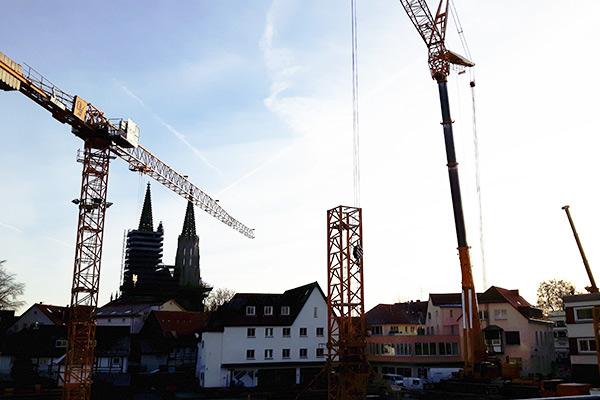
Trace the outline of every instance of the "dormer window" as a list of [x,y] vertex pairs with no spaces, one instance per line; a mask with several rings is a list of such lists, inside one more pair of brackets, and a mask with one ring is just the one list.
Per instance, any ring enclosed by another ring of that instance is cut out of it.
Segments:
[[290,307],[288,306],[282,306],[281,309],[281,315],[285,316],[290,315]]
[[256,315],[256,313],[255,306],[247,306],[246,309],[246,315],[248,316],[252,316]]
[[273,315],[273,307],[271,306],[264,306],[264,315],[269,316]]

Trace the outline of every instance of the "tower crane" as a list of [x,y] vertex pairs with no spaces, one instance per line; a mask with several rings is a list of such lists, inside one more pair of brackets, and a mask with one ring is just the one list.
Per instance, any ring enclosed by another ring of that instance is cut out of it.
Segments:
[[447,80],[450,70],[450,64],[468,67],[474,66],[473,62],[445,48],[445,37],[448,14],[449,0],[440,0],[435,16],[433,16],[425,0],[399,0],[410,19],[428,48],[428,63],[432,78],[437,82],[441,107],[442,120],[454,218],[457,239],[462,281],[463,337],[463,350],[465,366],[465,374],[472,374],[475,366],[482,362],[485,354],[477,306],[477,300],[472,273],[469,247],[467,243],[459,180],[458,165],[456,158],[450,109],[448,97]]
[[565,211],[570,225],[582,259],[585,268],[591,285],[585,288],[589,293],[598,293],[599,291],[597,286],[586,256],[582,245],[577,232],[572,218],[569,210],[570,206],[566,205],[561,208]]
[[139,142],[139,127],[130,119],[109,119],[101,109],[80,97],[63,91],[26,64],[20,65],[0,51],[0,89],[6,91],[18,91],[49,112],[57,121],[70,125],[73,133],[84,141],[84,149],[78,160],[83,164],[80,198],[73,202],[78,205],[79,212],[70,303],[70,315],[68,325],[68,340],[63,395],[64,400],[87,400],[91,398],[91,383],[95,346],[95,316],[98,299],[100,271],[105,215],[110,203],[107,203],[107,190],[110,160],[118,157],[125,161],[131,170],[146,174],[199,207],[218,220],[249,238],[254,238],[254,231],[231,216],[211,197],[144,147]]

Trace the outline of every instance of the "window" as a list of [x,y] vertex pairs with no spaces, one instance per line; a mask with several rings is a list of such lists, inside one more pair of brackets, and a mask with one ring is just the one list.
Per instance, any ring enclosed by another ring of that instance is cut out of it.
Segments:
[[247,349],[246,352],[246,359],[250,360],[254,360],[255,358],[255,353],[254,349]]
[[273,328],[265,328],[265,337],[273,337]]
[[591,353],[596,351],[596,347],[595,338],[581,338],[577,340],[579,352],[584,353]]
[[423,355],[422,348],[422,343],[415,343],[415,355]]
[[248,316],[252,316],[256,315],[255,306],[247,306],[246,309],[246,315]]
[[290,349],[282,349],[282,358],[285,359],[289,359],[290,357]]
[[520,332],[518,331],[506,331],[505,334],[506,344],[509,345],[520,345]]
[[112,366],[113,365],[120,366],[121,362],[121,359],[118,357],[113,357],[111,361]]
[[495,320],[506,320],[507,318],[507,310],[505,309],[498,309],[494,310],[494,316]]
[[389,332],[390,335],[394,335],[398,334],[399,331],[398,326],[391,326]]
[[322,327],[317,327],[316,330],[316,335],[317,337],[321,337],[324,336],[324,328]]
[[316,357],[320,358],[324,357],[324,349],[322,348],[317,348],[316,351]]
[[451,319],[453,316],[453,310],[451,309],[450,308],[449,312]]
[[264,306],[264,314],[265,316],[269,316],[273,315],[273,307],[271,306]]
[[318,316],[318,307],[314,307],[313,314],[313,318],[317,318]]
[[[429,354],[432,355],[436,355],[437,353],[436,349],[437,349],[436,343],[429,343]],[[425,346],[428,344],[424,344]]]
[[264,358],[267,359],[273,359],[273,350],[271,349],[265,349],[264,352]]
[[299,328],[299,335],[302,337],[306,337],[307,335],[307,328]]
[[307,355],[308,353],[306,348],[302,348],[299,350],[299,354],[300,358],[304,358],[303,359],[307,358]]
[[67,340],[61,339],[55,341],[55,347],[60,348],[66,348],[68,343]]
[[283,330],[283,337],[290,337],[291,335],[291,328],[287,327],[284,327]]
[[383,329],[382,331],[382,326],[372,326],[371,329],[373,335],[382,335]]
[[575,309],[575,320],[578,321],[583,321],[592,320],[593,318],[592,307],[587,307],[585,308],[579,308]]
[[428,319],[431,320],[431,312],[428,312]]
[[255,330],[256,332],[255,328],[247,328],[247,337],[255,337],[255,332],[256,334]]
[[281,306],[281,315],[285,316],[290,315],[290,307],[288,306]]
[[489,318],[489,314],[487,310],[483,310],[479,311],[479,316],[480,320],[488,320]]

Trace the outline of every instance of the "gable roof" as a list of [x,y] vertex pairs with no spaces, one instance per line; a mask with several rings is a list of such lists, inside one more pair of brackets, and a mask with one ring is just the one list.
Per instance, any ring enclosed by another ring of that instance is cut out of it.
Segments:
[[[508,303],[526,318],[531,320],[536,319],[543,319],[543,312],[532,305],[520,295],[518,289],[510,290],[494,286],[492,286],[483,293],[477,293],[478,304]],[[430,294],[430,300],[434,306],[456,308],[461,308],[461,293],[449,293],[447,294]]]
[[409,302],[390,304],[380,304],[368,311],[365,315],[366,323],[369,325],[382,324],[424,324],[428,303],[420,301]]
[[[314,290],[318,290],[322,297],[327,299],[317,282],[313,282],[293,289],[288,290],[281,294],[238,293],[228,302],[219,307],[211,316],[207,326],[206,331],[223,331],[224,326],[283,326],[292,325],[307,300]],[[255,315],[250,316],[246,315],[246,306],[255,306]],[[272,315],[264,315],[264,306],[273,306]],[[281,306],[289,306],[289,315],[281,315]]]
[[491,286],[487,291],[480,295],[479,300],[479,304],[504,303],[508,303],[526,318],[529,319],[535,319],[539,320],[544,318],[542,310],[537,308],[532,305],[520,295],[518,290],[510,290],[494,286]]

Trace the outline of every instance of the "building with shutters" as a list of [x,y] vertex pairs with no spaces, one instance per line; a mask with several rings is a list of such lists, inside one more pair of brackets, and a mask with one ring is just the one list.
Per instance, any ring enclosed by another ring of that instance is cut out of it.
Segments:
[[592,312],[594,306],[600,306],[600,294],[595,293],[566,296],[563,298],[569,346],[571,366],[571,375],[573,380],[581,382],[600,384],[600,377],[598,371],[597,349],[593,326],[593,316]]

